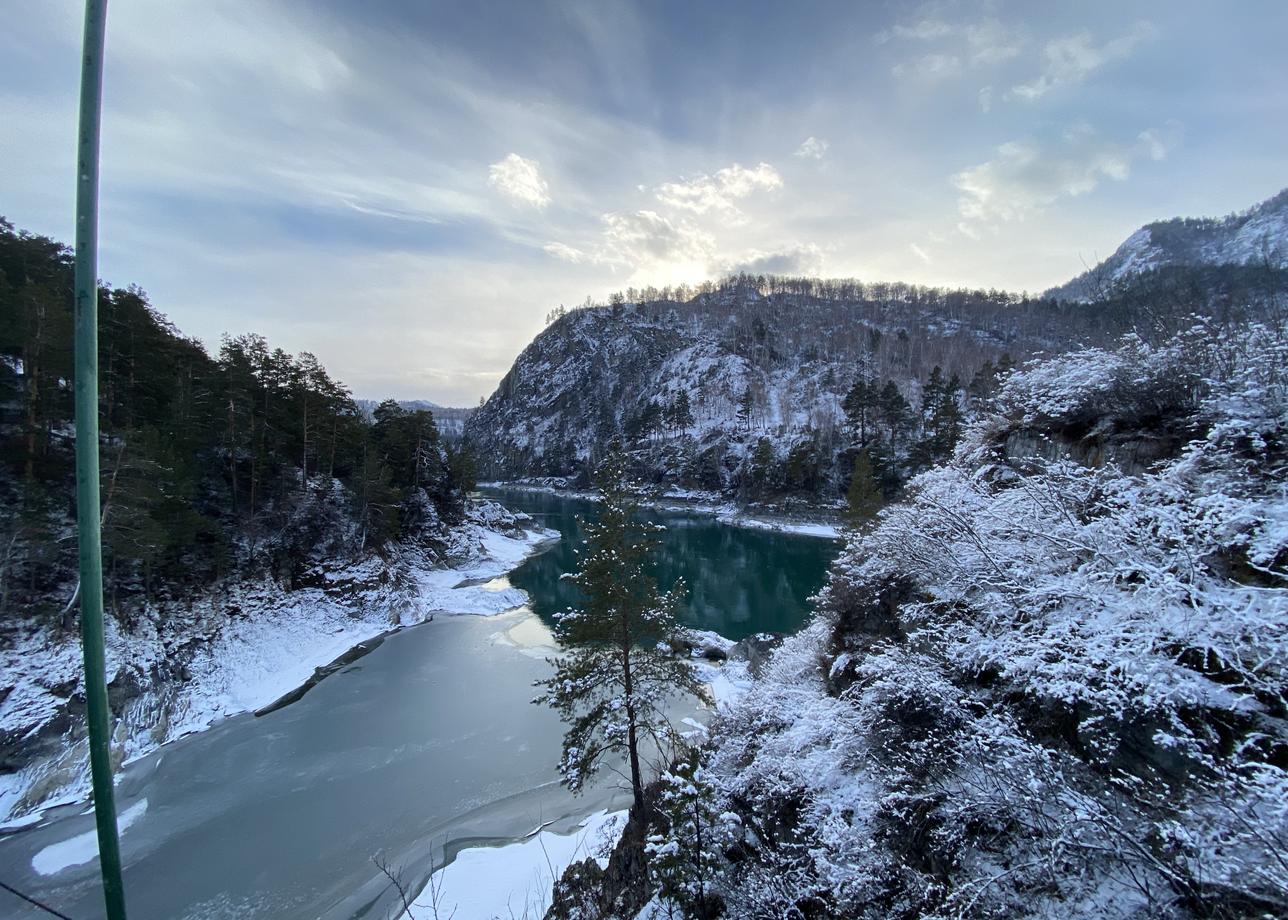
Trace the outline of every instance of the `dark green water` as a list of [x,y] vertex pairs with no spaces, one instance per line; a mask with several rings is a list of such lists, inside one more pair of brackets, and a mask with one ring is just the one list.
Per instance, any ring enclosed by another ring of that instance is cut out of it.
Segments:
[[[736,640],[758,632],[789,633],[799,628],[809,614],[808,598],[823,586],[827,568],[840,550],[839,541],[730,526],[708,516],[644,508],[645,517],[668,528],[656,556],[658,582],[665,590],[682,576],[688,588],[684,612],[685,623]],[[582,545],[578,516],[594,519],[596,503],[525,490],[489,488],[484,493],[511,509],[525,512],[565,536],[558,545],[531,559],[509,576],[512,583],[530,593],[532,609],[549,623],[554,613],[578,603],[577,590],[560,576],[577,568],[574,550]]]

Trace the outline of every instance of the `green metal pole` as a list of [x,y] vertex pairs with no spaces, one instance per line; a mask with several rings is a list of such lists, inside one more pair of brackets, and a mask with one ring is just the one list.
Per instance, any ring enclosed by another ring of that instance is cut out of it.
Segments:
[[76,466],[81,614],[91,771],[101,871],[108,919],[126,919],[110,751],[111,720],[106,688],[102,582],[98,407],[97,253],[100,121],[106,13],[106,0],[86,0],[78,138],[75,250],[75,378]]

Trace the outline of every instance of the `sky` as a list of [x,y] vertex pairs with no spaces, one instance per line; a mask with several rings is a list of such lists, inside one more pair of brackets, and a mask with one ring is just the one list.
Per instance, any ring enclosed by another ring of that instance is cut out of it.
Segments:
[[[289,352],[311,351],[359,397],[419,399],[466,406],[489,394],[552,309],[633,286],[691,284],[738,270],[1035,291],[1069,280],[1151,219],[1219,215],[1246,208],[1288,186],[1288,4],[1281,0],[1039,3],[971,0],[919,3],[571,0],[504,3],[479,0],[112,0],[109,6],[102,156],[100,274],[111,285],[138,284],[182,331],[216,349],[222,333],[258,332]],[[0,38],[0,213],[20,228],[71,241],[81,5],[70,0],[12,1]]]

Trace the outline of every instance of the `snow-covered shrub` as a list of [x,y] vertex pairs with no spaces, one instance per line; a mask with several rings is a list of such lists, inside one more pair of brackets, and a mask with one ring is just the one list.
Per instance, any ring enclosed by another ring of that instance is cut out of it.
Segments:
[[[1160,347],[1128,339],[1118,351],[1083,352],[1024,369],[1005,381],[997,417],[975,426],[950,463],[913,480],[908,501],[885,510],[875,528],[853,540],[834,567],[813,623],[779,649],[761,680],[714,729],[710,780],[740,824],[738,844],[721,864],[718,886],[732,916],[1005,917],[1281,916],[1288,912],[1288,391],[1288,345],[1255,325],[1214,339],[1200,326]],[[1094,428],[1111,415],[1117,427],[1160,424],[1192,433],[1189,442],[1142,471],[1009,453],[1005,436],[1017,426],[1054,430],[1073,424]]]
[[652,806],[657,816],[646,844],[649,878],[665,902],[687,915],[704,919],[717,916],[721,906],[712,886],[717,867],[717,856],[729,835],[741,823],[735,814],[716,811],[717,795],[710,782],[701,751],[694,749],[660,776],[656,784]]

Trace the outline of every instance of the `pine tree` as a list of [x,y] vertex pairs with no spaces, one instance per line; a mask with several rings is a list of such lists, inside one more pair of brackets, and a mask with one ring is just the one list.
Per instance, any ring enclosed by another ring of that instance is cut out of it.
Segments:
[[766,437],[761,437],[752,453],[750,465],[749,484],[753,497],[762,498],[771,491],[775,483],[774,470],[776,458],[772,441]]
[[571,580],[586,598],[582,606],[557,615],[555,634],[565,651],[551,677],[537,684],[545,689],[536,701],[554,707],[567,725],[560,768],[564,784],[579,793],[610,756],[621,755],[628,761],[635,811],[643,814],[644,786],[639,749],[647,739],[662,744],[671,739],[664,706],[671,697],[686,693],[705,699],[705,692],[688,661],[667,651],[679,628],[675,615],[684,589],[682,580],[663,595],[648,572],[648,557],[657,544],[659,528],[638,520],[638,504],[631,496],[626,483],[627,457],[616,447],[606,456],[595,474],[602,499],[597,520],[580,522],[587,537],[579,568]]
[[998,371],[991,360],[985,360],[972,379],[967,391],[973,405],[977,407],[987,407],[996,393],[998,385]]
[[857,526],[873,517],[884,503],[883,491],[877,480],[870,457],[866,450],[859,450],[856,455],[847,493],[847,518],[852,526]]
[[477,487],[477,465],[475,455],[468,445],[462,444],[457,446],[448,445],[446,449],[447,463],[450,478],[455,487],[463,493],[473,492]]
[[933,453],[936,459],[945,459],[951,455],[960,437],[963,420],[959,400],[962,387],[957,375],[953,374],[949,381],[944,384],[941,397],[931,420]]
[[[656,812],[660,820],[647,840],[648,875],[662,897],[681,909],[685,916],[703,919],[719,916],[721,906],[719,898],[712,891],[712,881],[721,867],[719,853],[729,835],[716,806],[718,799],[716,789],[707,772],[700,751],[691,750],[660,778]],[[724,821],[737,821],[730,814]]]
[[687,390],[681,389],[677,395],[672,407],[672,425],[682,433],[686,433],[688,428],[692,426],[694,421],[689,394]]
[[750,421],[753,413],[754,403],[754,398],[749,385],[743,392],[739,399],[737,417],[746,430],[750,431]]
[[861,375],[855,382],[844,399],[842,407],[851,425],[858,434],[858,442],[861,446],[867,444],[869,431],[879,393],[878,389],[873,381]]
[[937,364],[932,370],[930,375],[922,390],[921,414],[923,426],[930,427],[934,416],[939,409],[944,397],[944,380],[942,370]]
[[882,389],[879,401],[882,418],[888,428],[890,441],[893,445],[899,438],[900,434],[908,423],[911,410],[907,400],[903,397],[894,381],[888,380]]

